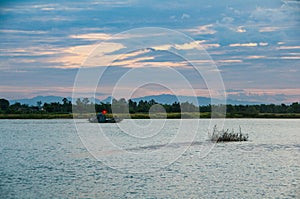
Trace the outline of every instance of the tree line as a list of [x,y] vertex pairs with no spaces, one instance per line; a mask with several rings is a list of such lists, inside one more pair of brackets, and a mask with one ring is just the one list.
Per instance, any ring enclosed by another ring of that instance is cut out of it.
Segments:
[[[163,108],[167,113],[192,112],[211,112],[216,108],[221,108],[226,109],[227,115],[232,116],[238,116],[239,114],[243,116],[255,116],[259,114],[268,113],[274,113],[272,114],[281,113],[300,113],[300,105],[297,101],[291,104],[282,104],[278,105],[274,104],[246,105],[204,105],[198,107],[191,103],[187,102],[179,103],[180,102],[175,102],[171,104],[158,104],[155,100],[145,101],[142,100],[138,102],[132,101],[131,99],[127,101],[123,98],[118,100],[117,99],[113,99],[111,104],[107,103],[94,104],[90,102],[88,98],[77,99],[74,105],[72,102],[65,98],[61,102],[43,103],[40,100],[36,105],[32,106],[25,104],[18,103],[10,104],[7,99],[0,99],[0,114],[17,114],[40,113],[70,113],[74,112],[85,113],[102,112],[100,111],[105,110],[109,113],[125,113],[129,111],[129,113],[148,113],[150,109],[154,109],[158,107],[157,112],[161,110],[159,107]],[[160,106],[153,106],[158,105]]]

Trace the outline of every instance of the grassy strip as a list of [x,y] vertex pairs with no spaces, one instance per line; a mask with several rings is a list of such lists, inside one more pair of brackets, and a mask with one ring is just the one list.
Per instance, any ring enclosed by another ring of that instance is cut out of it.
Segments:
[[[81,114],[63,113],[32,113],[30,114],[0,114],[0,119],[72,119],[70,118],[86,119],[94,116],[96,114],[90,113]],[[252,115],[237,113],[233,114],[227,114],[226,118],[300,118],[300,114],[292,113],[283,113],[279,114],[275,113],[267,113]],[[126,114],[107,114],[107,117],[113,117],[113,116],[126,119],[150,119],[148,118],[157,119],[162,119],[166,118],[166,115],[158,113],[156,114],[152,114],[150,118],[149,113],[135,113],[130,115]],[[195,112],[193,113],[167,113],[167,118],[170,119],[177,119],[184,118],[188,119],[197,118],[211,118],[211,112],[203,112],[199,113]],[[221,115],[213,115],[214,118],[221,118]]]
[[31,114],[0,114],[0,119],[66,119],[73,118],[73,115],[71,114],[60,114],[62,113],[56,114],[43,114],[33,113]]
[[298,113],[287,113],[283,114],[271,113],[262,113],[264,114],[259,114],[257,118],[300,118],[300,114]]

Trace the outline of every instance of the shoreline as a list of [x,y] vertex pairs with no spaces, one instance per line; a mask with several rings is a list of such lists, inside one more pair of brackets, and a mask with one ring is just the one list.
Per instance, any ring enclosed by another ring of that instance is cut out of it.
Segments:
[[[78,114],[74,115],[71,113],[57,113],[51,114],[34,113],[30,114],[0,114],[0,119],[74,119],[72,118],[81,119],[87,119],[93,116],[95,114],[90,113],[79,115]],[[300,114],[292,113],[264,113],[255,115],[231,114],[227,114],[225,119],[300,119]],[[167,120],[168,119],[211,119],[211,115],[208,111],[203,113],[189,113],[167,113]],[[129,119],[150,119],[149,113],[135,113],[129,115],[131,116],[119,114],[115,114],[113,115],[120,118]],[[151,115],[151,119],[165,119],[166,115],[160,114]],[[112,114],[107,114],[107,117],[112,117]],[[216,119],[221,117],[213,117]]]

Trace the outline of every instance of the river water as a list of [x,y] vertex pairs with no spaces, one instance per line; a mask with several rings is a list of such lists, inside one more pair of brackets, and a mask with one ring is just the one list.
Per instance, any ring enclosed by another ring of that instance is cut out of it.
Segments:
[[249,142],[213,143],[208,140],[208,131],[216,122],[222,127],[222,121],[214,121],[202,120],[125,120],[118,124],[92,124],[84,120],[18,120],[0,120],[0,198],[300,198],[300,120],[294,119],[226,119],[223,127],[238,130],[240,125],[243,133],[249,134]]

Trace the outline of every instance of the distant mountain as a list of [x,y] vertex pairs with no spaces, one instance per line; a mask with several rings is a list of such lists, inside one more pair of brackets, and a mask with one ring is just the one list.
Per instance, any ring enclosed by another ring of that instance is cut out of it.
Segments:
[[100,101],[103,103],[110,103],[111,104],[113,98],[110,96],[108,97],[103,100]]
[[[22,104],[28,104],[29,106],[33,106],[37,105],[37,102],[40,101],[44,104],[44,103],[48,103],[57,102],[62,103],[62,101],[64,97],[58,96],[37,96],[32,98],[26,99],[22,99],[10,100],[10,104],[13,104],[18,102]],[[96,103],[100,103],[100,100],[98,99],[93,98],[89,98],[90,101],[95,101]],[[70,101],[72,101],[72,98],[70,97],[65,97]],[[76,99],[75,100],[76,102]]]
[[164,104],[171,104],[178,101],[177,97],[174,95],[167,94],[163,94],[161,95],[154,95],[141,97],[137,98],[133,98],[132,101],[137,102],[142,101],[140,100],[146,101],[150,101],[152,99],[159,103]]
[[[197,100],[199,105],[206,105],[211,104],[211,99],[207,97],[195,97],[197,98],[190,96],[179,96],[168,94],[162,94],[160,95],[154,95],[141,97],[132,99],[133,101],[138,102],[141,100],[145,101],[149,101],[152,99],[159,103],[164,104],[171,104],[175,102],[188,102],[196,104]],[[22,104],[27,104],[31,106],[33,105],[37,105],[37,102],[40,101],[43,103],[47,103],[58,102],[62,103],[62,99],[65,97],[58,96],[36,96],[36,97],[28,99],[24,99],[10,100],[10,104],[14,104],[14,103],[18,102]],[[256,102],[242,101],[230,99],[227,99],[227,104],[245,105],[262,104],[264,103],[262,102]],[[98,104],[101,102],[104,103],[111,103],[112,99],[112,97],[107,97],[106,99],[102,100],[97,99],[93,98],[89,98],[89,100]],[[66,97],[70,102],[73,99],[70,97]],[[217,100],[216,100],[214,100],[217,104],[222,102],[221,101]],[[76,100],[75,98],[74,103]]]
[[[179,96],[168,94],[164,94],[160,95],[154,95],[136,98],[131,99],[136,102],[138,102],[141,100],[148,101],[152,99],[154,99],[156,102],[164,104],[171,104],[175,102],[189,102],[195,104],[198,100],[198,105],[206,105],[211,104],[211,98],[205,97],[196,97],[196,98],[192,96]],[[261,102],[256,102],[242,101],[230,99],[227,99],[226,103],[229,104],[243,105],[262,104]],[[214,102],[218,104],[221,103],[222,103],[222,101],[215,99]]]
[[[37,96],[32,98],[26,99],[22,99],[10,100],[10,104],[13,104],[18,102],[22,104],[27,104],[31,106],[33,105],[37,105],[37,102],[40,101],[43,103],[59,102],[61,103],[63,98],[65,97],[57,96]],[[71,98],[69,97],[66,98],[69,100],[71,100]]]

